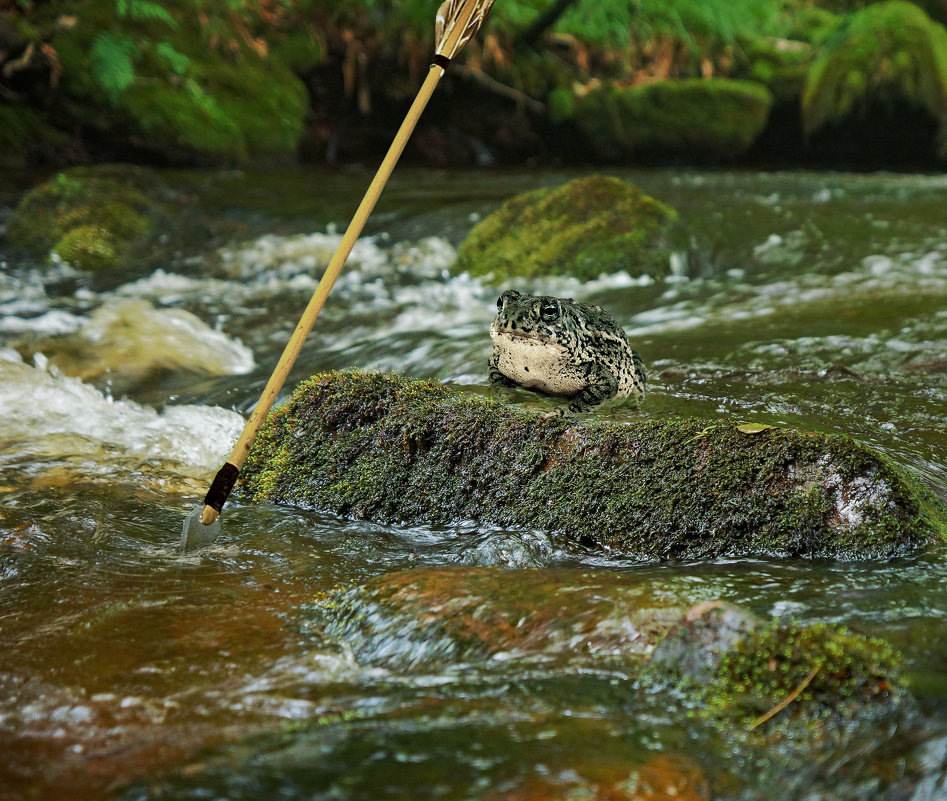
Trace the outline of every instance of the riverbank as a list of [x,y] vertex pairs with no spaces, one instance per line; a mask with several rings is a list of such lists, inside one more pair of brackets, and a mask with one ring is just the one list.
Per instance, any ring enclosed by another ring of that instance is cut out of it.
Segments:
[[[563,14],[546,20],[524,2],[494,8],[484,29],[449,70],[404,154],[406,163],[436,167],[573,164],[649,165],[673,164],[914,169],[941,169],[947,153],[941,122],[947,93],[947,36],[940,9],[893,0],[872,5],[794,1],[785,7],[767,0],[712,4],[705,12],[682,0],[669,12],[644,3],[633,16],[607,3],[592,15],[576,0],[559,4]],[[341,164],[378,162],[387,147],[430,62],[434,9],[418,0],[396,6],[299,0],[218,7],[213,0],[203,0],[196,15],[178,0],[59,0],[0,11],[0,162],[5,167],[123,161],[156,165]]]

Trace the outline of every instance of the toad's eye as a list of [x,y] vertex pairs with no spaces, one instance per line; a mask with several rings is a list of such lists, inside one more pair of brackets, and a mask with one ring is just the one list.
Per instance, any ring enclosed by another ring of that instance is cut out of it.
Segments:
[[543,301],[540,306],[540,316],[543,321],[548,322],[553,322],[559,317],[559,309],[557,303],[550,301]]
[[504,302],[504,298],[502,294],[497,300],[497,308],[498,310],[502,310]]

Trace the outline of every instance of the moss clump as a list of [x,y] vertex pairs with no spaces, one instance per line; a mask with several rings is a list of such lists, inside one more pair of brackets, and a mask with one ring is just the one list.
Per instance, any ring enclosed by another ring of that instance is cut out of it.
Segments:
[[942,533],[947,512],[931,493],[872,450],[845,437],[798,433],[774,428],[749,435],[726,423],[710,426],[699,420],[648,420],[624,425],[593,419],[581,422],[543,418],[540,414],[430,382],[358,371],[320,375],[300,384],[289,401],[269,416],[241,476],[246,492],[256,500],[286,503],[385,522],[442,523],[465,519],[555,532],[641,559],[768,555],[887,558],[926,547]]
[[556,90],[550,99],[553,120],[573,122],[589,141],[595,156],[608,159],[658,155],[716,162],[734,159],[750,148],[765,127],[774,97],[764,85],[751,81],[720,79],[687,79],[655,82],[647,85],[627,87],[605,84],[584,90],[581,94],[565,89]]
[[826,40],[821,51],[809,69],[801,101],[805,131],[810,135],[828,124],[838,123],[873,100],[887,103],[898,101],[924,109],[939,123],[938,152],[941,159],[947,157],[947,29],[932,20],[917,5],[901,0],[888,0],[865,8],[841,20]]
[[[905,683],[899,654],[886,641],[853,633],[844,627],[819,623],[805,626],[798,623],[774,620],[748,634],[723,656],[715,677],[706,686],[706,699],[701,712],[710,717],[761,725],[783,725],[787,720],[822,719],[841,721],[862,713],[868,704],[894,704],[904,693]],[[759,719],[797,692],[793,700],[768,723]]]
[[117,265],[119,260],[118,255],[115,250],[112,238],[108,230],[94,225],[83,225],[69,231],[54,248],[54,252],[63,260],[80,269],[93,270],[106,269]]
[[805,42],[782,39],[778,40],[760,36],[745,39],[741,43],[740,51],[742,64],[737,68],[736,76],[761,84],[769,89],[777,103],[796,102],[802,90],[809,66],[814,58],[813,48]]
[[474,227],[459,249],[454,271],[493,276],[497,281],[516,276],[563,274],[586,280],[622,270],[635,274],[664,275],[668,269],[669,254],[664,243],[665,228],[677,215],[672,208],[644,194],[636,187],[617,178],[595,175],[574,180],[555,188],[544,188],[520,194],[506,201],[502,207]]
[[49,181],[29,191],[21,200],[8,220],[6,235],[10,243],[39,255],[55,252],[62,258],[81,268],[98,269],[116,264],[121,255],[137,240],[151,233],[156,203],[136,187],[156,181],[148,171],[106,164],[103,168],[76,168],[59,174]]

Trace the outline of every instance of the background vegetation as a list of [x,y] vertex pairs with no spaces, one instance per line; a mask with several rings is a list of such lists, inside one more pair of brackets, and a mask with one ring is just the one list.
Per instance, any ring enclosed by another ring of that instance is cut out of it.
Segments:
[[[470,44],[438,98],[442,114],[420,131],[407,157],[435,164],[546,159],[635,161],[660,158],[694,161],[818,157],[818,144],[858,136],[852,121],[876,117],[878,124],[906,129],[903,153],[935,161],[946,156],[939,124],[947,107],[947,33],[941,25],[947,9],[941,0],[871,3],[860,0],[499,0],[481,34]],[[36,162],[71,163],[119,159],[157,163],[240,163],[299,158],[331,162],[372,157],[387,144],[430,59],[435,0],[0,0],[0,145],[5,165]],[[706,82],[679,92],[638,92],[651,83],[691,79]],[[669,119],[690,121],[690,129],[661,138]],[[756,82],[759,87],[709,85],[726,79]],[[873,35],[881,27],[894,31],[890,37]],[[745,111],[734,98],[752,98]],[[463,90],[464,103],[449,101]],[[831,53],[843,53],[832,68]],[[715,131],[704,141],[701,130]]]

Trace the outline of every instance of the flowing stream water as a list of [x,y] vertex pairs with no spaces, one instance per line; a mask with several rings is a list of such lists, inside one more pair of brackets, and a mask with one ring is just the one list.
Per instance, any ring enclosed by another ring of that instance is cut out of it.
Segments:
[[[795,560],[638,564],[536,531],[497,530],[467,520],[445,528],[389,526],[231,499],[217,543],[195,554],[179,554],[181,522],[230,450],[369,179],[365,172],[167,172],[167,182],[198,200],[158,250],[99,277],[5,253],[0,275],[0,799],[435,799],[632,798],[680,798],[933,799],[947,797],[947,555],[943,548],[888,564]],[[620,174],[680,210],[672,275],[658,282],[629,271],[585,284],[565,278],[517,282],[516,288],[600,303],[615,313],[650,368],[650,394],[640,413],[615,411],[616,418],[694,416],[847,433],[881,450],[947,499],[947,178],[942,176],[646,171]],[[910,730],[878,732],[877,744],[797,765],[728,745],[727,735],[694,727],[686,710],[639,689],[623,643],[517,648],[490,657],[454,650],[409,619],[385,622],[366,600],[357,637],[307,623],[307,606],[322,593],[406,569],[493,569],[499,583],[536,571],[570,592],[563,629],[592,614],[603,631],[629,625],[620,607],[600,608],[600,600],[639,586],[679,607],[719,597],[761,614],[840,623],[888,639],[902,652],[923,713]],[[445,173],[399,169],[351,258],[286,385],[319,371],[358,366],[476,386],[487,384],[488,328],[501,286],[449,273],[456,247],[472,225],[513,193],[573,178],[566,172]],[[553,403],[523,392],[516,401],[549,409]]]

